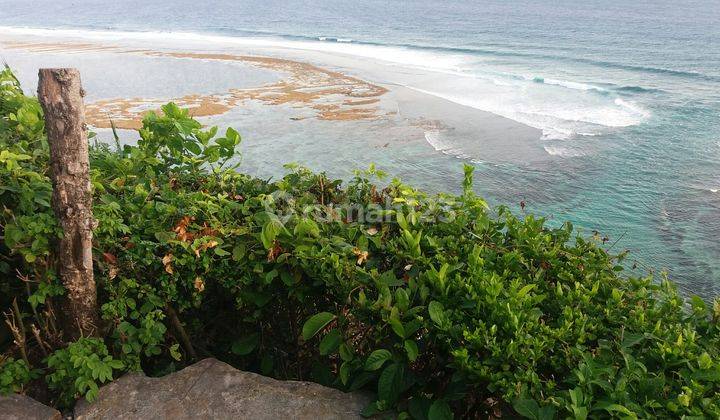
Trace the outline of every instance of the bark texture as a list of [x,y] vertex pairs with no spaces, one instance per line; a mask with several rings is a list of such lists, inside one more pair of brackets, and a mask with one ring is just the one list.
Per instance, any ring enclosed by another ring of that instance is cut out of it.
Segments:
[[92,250],[92,231],[93,227],[91,186],[89,176],[89,159],[83,100],[84,92],[81,87],[79,70],[74,69],[39,69],[38,97],[44,112],[46,129],[50,151],[50,165],[53,188],[52,205],[56,217],[63,231],[63,237],[58,242],[55,257],[59,276],[66,290],[62,308],[62,316],[64,336],[68,340],[97,335],[99,325],[96,288],[93,273]]

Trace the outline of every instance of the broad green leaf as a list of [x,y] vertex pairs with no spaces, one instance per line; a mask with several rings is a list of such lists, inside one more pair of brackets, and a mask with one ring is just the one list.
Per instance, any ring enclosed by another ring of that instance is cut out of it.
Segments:
[[555,407],[548,405],[541,407],[538,411],[538,420],[554,420],[556,417],[556,411]]
[[343,362],[339,370],[339,376],[343,385],[347,385],[350,373],[350,363],[348,362]]
[[402,210],[398,210],[396,214],[397,223],[403,230],[407,231],[409,230],[409,226]]
[[428,420],[428,415],[429,409],[431,405],[431,401],[425,397],[418,395],[414,395],[408,402],[408,410],[413,418],[413,419],[418,420]]
[[310,317],[304,324],[302,330],[302,335],[303,339],[307,341],[313,337],[333,320],[335,319],[335,315],[328,312],[321,312]]
[[518,399],[513,402],[513,409],[519,414],[527,418],[537,420],[539,419],[539,407],[538,403],[534,400],[530,399]]
[[202,153],[202,149],[201,149],[200,145],[193,140],[189,140],[185,144],[186,149],[196,155],[198,155]]
[[340,355],[342,360],[347,361],[351,361],[354,357],[354,353],[351,347],[349,346],[345,343],[344,343],[340,345],[339,352]]
[[635,333],[625,332],[623,338],[621,346],[626,349],[635,346],[641,342],[645,339],[645,335],[642,333]]
[[446,314],[445,314],[443,305],[439,302],[435,301],[431,301],[428,307],[429,314],[432,321],[440,327],[444,328],[448,322]]
[[621,413],[631,417],[629,418],[638,418],[631,410],[626,407],[622,405],[605,401],[600,401],[593,407],[593,411],[600,410],[604,410],[610,413]]
[[381,410],[377,407],[377,403],[378,402],[374,401],[370,403],[359,413],[364,417],[367,418],[373,417],[380,413],[383,410]]
[[226,138],[231,141],[232,145],[235,146],[239,144],[241,140],[241,136],[240,135],[236,130],[231,127],[228,127],[225,134],[225,138]]
[[246,248],[244,244],[237,244],[233,249],[232,253],[232,257],[233,261],[240,261],[245,256],[246,252]]
[[333,329],[324,336],[319,345],[319,351],[321,355],[327,355],[335,352],[339,348],[342,338],[340,331],[337,329]]
[[261,239],[265,248],[269,249],[273,246],[273,242],[283,229],[282,223],[279,220],[271,219],[263,226],[261,233]]
[[390,405],[394,405],[399,395],[402,385],[404,377],[404,368],[402,364],[394,363],[387,366],[382,372],[378,381],[378,398],[381,400],[386,402]]
[[321,234],[318,225],[313,220],[306,218],[297,223],[294,229],[294,234],[297,236],[308,236],[317,237]]
[[372,372],[363,371],[356,375],[351,384],[349,388],[350,391],[354,391],[359,389],[363,387],[372,381],[376,379],[376,373]]
[[393,331],[401,338],[405,338],[405,331],[401,322],[399,319],[395,318],[389,318],[389,323]]
[[395,301],[396,299],[398,309],[403,312],[407,310],[409,306],[409,297],[405,288],[400,287],[396,289],[395,294]]
[[428,420],[452,420],[454,416],[449,406],[445,401],[441,400],[437,400],[432,403],[428,412]]
[[231,350],[234,354],[242,356],[250,354],[256,347],[258,343],[258,333],[254,333],[246,336],[240,339],[235,341],[232,345]]
[[537,286],[534,284],[528,284],[520,289],[517,294],[518,298],[522,298],[534,288]]
[[411,362],[415,361],[418,355],[418,349],[417,345],[415,341],[409,340],[405,340],[404,345],[408,358]]
[[388,350],[382,349],[373,351],[366,360],[365,365],[365,369],[369,371],[374,371],[380,369],[384,363],[392,357],[392,354]]
[[219,247],[217,247],[214,249],[214,253],[219,256],[221,256],[221,257],[230,255],[230,252],[226,251],[223,249]]
[[703,352],[698,359],[698,364],[701,369],[707,369],[711,368],[713,364],[712,359],[708,353],[707,352]]

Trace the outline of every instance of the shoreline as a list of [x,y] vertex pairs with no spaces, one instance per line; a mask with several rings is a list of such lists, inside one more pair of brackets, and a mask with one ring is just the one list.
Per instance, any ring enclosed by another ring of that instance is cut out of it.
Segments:
[[323,120],[359,120],[380,118],[378,107],[367,107],[378,102],[378,98],[387,92],[386,88],[351,76],[321,68],[311,64],[279,58],[243,55],[153,50],[149,49],[138,50],[92,43],[35,43],[4,41],[4,49],[43,53],[107,52],[117,54],[137,54],[162,58],[240,62],[288,76],[275,83],[249,88],[235,88],[224,92],[208,95],[193,94],[171,98],[115,98],[86,103],[86,117],[92,126],[99,128],[111,128],[111,119],[117,128],[136,129],[141,128],[143,115],[151,110],[157,110],[162,103],[172,101],[184,108],[189,108],[193,117],[205,117],[223,114],[247,100],[257,100],[269,105],[290,103],[294,106],[307,106],[317,111],[317,118]]
[[[122,92],[99,92],[97,97],[86,101],[86,117],[90,125],[99,129],[117,128],[126,130],[141,128],[144,114],[170,101],[190,110],[191,116],[203,119],[203,124],[214,124],[232,114],[232,110],[247,108],[250,102],[268,106],[286,105],[281,112],[290,112],[289,121],[313,120],[345,123],[380,122],[401,127],[401,136],[395,134],[387,141],[401,144],[408,139],[422,138],[435,152],[475,162],[516,163],[526,164],[551,159],[538,142],[542,135],[540,130],[502,116],[455,103],[436,96],[399,85],[374,82],[380,77],[355,76],[363,69],[349,67],[346,58],[337,55],[335,67],[326,65],[326,57],[314,56],[308,52],[268,50],[260,48],[240,51],[209,46],[201,51],[191,41],[186,49],[176,46],[138,44],[120,40],[113,42],[74,38],[58,39],[35,35],[0,35],[0,48],[7,53],[20,55],[40,67],[48,57],[83,68],[83,57],[103,57],[108,60],[156,60],[172,70],[171,75],[181,80],[183,74],[196,72],[193,66],[202,63],[215,71],[229,74],[227,82],[222,87],[212,88],[212,73],[206,76],[202,88],[178,95],[129,95]],[[260,72],[265,79],[265,83],[241,83],[250,69]],[[149,79],[156,76],[142,68],[136,71]],[[21,73],[20,78],[27,79],[33,76]]]

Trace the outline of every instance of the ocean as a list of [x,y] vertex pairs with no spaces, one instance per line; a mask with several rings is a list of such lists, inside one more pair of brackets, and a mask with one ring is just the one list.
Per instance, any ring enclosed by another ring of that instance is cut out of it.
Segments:
[[[587,236],[599,231],[613,252],[630,250],[628,269],[641,275],[665,270],[684,292],[711,298],[720,294],[720,4],[717,0],[666,1],[568,0],[411,1],[276,1],[119,1],[97,0],[19,2],[0,0],[0,32],[25,28],[28,32],[50,29],[95,36],[204,42],[218,51],[225,45],[291,50],[294,57],[329,63],[373,82],[438,98],[456,107],[445,106],[447,130],[426,129],[421,144],[413,142],[405,146],[377,147],[372,124],[360,132],[372,146],[367,154],[354,152],[362,138],[345,143],[346,130],[331,131],[334,149],[325,156],[318,155],[311,136],[319,125],[305,124],[306,131],[289,133],[287,122],[273,121],[272,110],[253,113],[252,118],[267,118],[264,125],[251,128],[244,138],[277,136],[275,145],[248,146],[243,163],[253,173],[278,175],[281,159],[296,160],[341,176],[372,161],[391,174],[431,191],[458,191],[462,162],[476,165],[476,189],[494,205],[507,204],[519,213],[522,200],[528,211],[545,216],[551,226],[570,220]],[[497,115],[537,130],[538,139],[520,141],[498,129],[485,132],[484,122],[461,110],[473,109]],[[228,124],[251,124],[241,114],[231,113],[222,118]],[[278,143],[295,151],[291,155],[280,151]],[[401,145],[404,130],[392,131]]]

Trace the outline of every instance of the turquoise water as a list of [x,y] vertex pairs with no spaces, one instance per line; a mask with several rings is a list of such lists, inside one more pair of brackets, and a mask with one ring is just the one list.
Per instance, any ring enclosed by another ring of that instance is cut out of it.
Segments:
[[[64,3],[45,0],[22,3],[0,0],[0,26],[128,31],[190,32],[276,42],[389,63],[405,76],[405,86],[518,121],[542,130],[541,148],[551,159],[541,164],[510,163],[492,164],[469,154],[474,138],[455,139],[451,149],[436,145],[437,153],[429,155],[409,148],[400,156],[384,156],[381,149],[369,155],[390,172],[434,190],[457,188],[460,160],[476,164],[478,190],[494,203],[527,203],[530,210],[548,216],[552,224],[569,218],[587,234],[597,230],[609,236],[615,251],[629,248],[641,274],[649,268],[666,269],[684,290],[708,297],[720,294],[720,61],[720,4],[715,0],[683,1],[501,1],[254,1],[174,2],[85,0]],[[326,160],[328,167],[365,163],[336,157]]]

